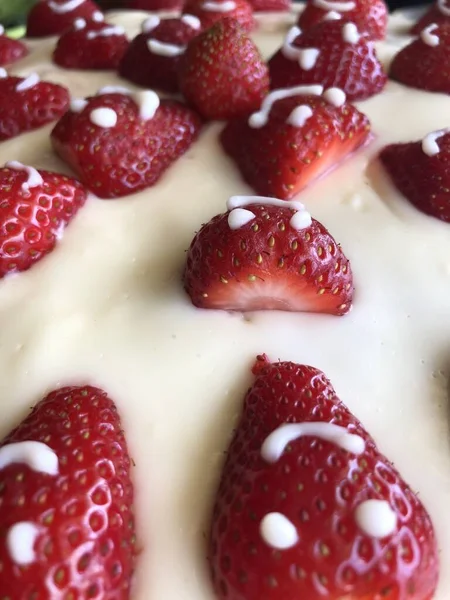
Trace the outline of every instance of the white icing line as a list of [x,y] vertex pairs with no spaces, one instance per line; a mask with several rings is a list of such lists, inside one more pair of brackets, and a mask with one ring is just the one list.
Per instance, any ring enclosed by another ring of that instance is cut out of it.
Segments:
[[13,562],[21,566],[32,564],[36,559],[36,555],[34,549],[34,545],[39,534],[39,529],[33,522],[20,522],[15,524],[8,530],[6,538],[6,545],[10,556]]
[[80,98],[72,98],[70,102],[70,108],[71,112],[78,113],[82,112],[87,105],[88,105],[88,101],[84,99]]
[[431,157],[436,155],[440,152],[440,148],[437,142],[437,140],[450,132],[450,128],[446,128],[436,131],[432,132],[428,134],[423,138],[422,143],[422,149],[425,154]]
[[333,87],[327,89],[323,94],[323,98],[332,105],[336,107],[341,107],[346,101],[346,95],[344,91],[337,87]]
[[423,29],[420,35],[423,42],[430,47],[434,47],[438,46],[440,42],[440,37],[436,34],[431,33],[437,29],[438,29],[438,25],[436,23],[432,23]]
[[373,538],[381,539],[393,534],[397,528],[397,518],[396,514],[392,509],[387,501],[372,499],[360,504],[355,510],[355,520],[360,529],[367,535]]
[[117,123],[118,117],[117,113],[111,108],[107,107],[100,107],[92,110],[89,116],[90,120],[93,124],[103,128],[111,128],[115,127]]
[[48,4],[49,8],[54,12],[58,14],[63,14],[74,10],[83,4],[85,0],[68,0],[67,2],[59,3],[51,0]]
[[229,213],[228,218],[228,224],[231,230],[236,230],[242,227],[257,217],[254,213],[246,209],[240,208],[235,208]]
[[297,53],[298,49],[292,47],[292,44],[297,37],[302,34],[301,29],[297,26],[292,26],[288,31],[285,38],[281,51],[285,57],[291,60],[297,60]]
[[107,37],[114,36],[125,35],[125,29],[121,26],[116,25],[112,26],[108,26],[101,30],[95,31],[91,31],[87,32],[87,39],[92,40],[101,37]]
[[294,127],[300,128],[304,126],[306,122],[313,114],[311,107],[307,105],[300,105],[295,108],[290,114],[286,122]]
[[342,17],[338,11],[333,10],[328,12],[324,15],[324,16],[322,20],[325,21],[340,20],[343,18]]
[[437,0],[437,6],[440,12],[444,15],[448,17],[450,17],[450,7],[447,7],[446,4],[446,0]]
[[32,88],[33,87],[39,83],[40,81],[39,75],[35,73],[32,73],[26,78],[21,81],[16,87],[16,91],[19,92],[25,91]]
[[59,473],[58,462],[58,458],[55,452],[44,443],[33,441],[25,441],[21,442],[8,444],[0,448],[0,470],[11,465],[16,463],[25,464],[34,471],[44,473],[50,475],[55,476]]
[[225,13],[233,11],[236,7],[236,3],[232,0],[227,0],[223,2],[218,2],[210,1],[204,2],[201,6],[202,9],[209,12],[216,12]]
[[3,79],[8,77],[8,73],[7,73],[6,69],[2,68],[0,68],[0,79]]
[[319,85],[303,85],[290,88],[276,90],[268,94],[264,99],[261,105],[260,111],[253,113],[249,118],[248,123],[251,128],[260,128],[266,125],[268,121],[271,108],[276,101],[297,95],[311,95],[320,96],[323,91],[323,86]]
[[201,22],[199,18],[193,15],[187,14],[185,14],[181,16],[181,21],[186,24],[192,28],[196,30],[200,30],[201,26]]
[[327,11],[335,11],[340,13],[343,12],[348,12],[354,10],[356,6],[355,2],[351,1],[345,2],[326,0],[313,0],[313,4],[317,7]]
[[73,28],[76,30],[81,30],[85,28],[87,23],[86,24],[86,20],[82,18],[76,18],[73,24]]
[[153,39],[147,39],[147,45],[149,52],[160,56],[169,57],[174,57],[179,56],[185,52],[187,46],[180,46],[168,43],[161,42],[157,40]]
[[357,27],[353,22],[349,22],[343,25],[342,31],[342,35],[344,42],[351,44],[357,44],[360,39],[360,35],[358,31]]
[[312,218],[309,212],[305,210],[301,210],[294,213],[290,220],[290,225],[293,229],[298,230],[306,229],[311,226],[312,222]]
[[160,104],[160,100],[158,95],[154,91],[150,90],[146,90],[135,92],[132,96],[133,100],[135,101],[139,108],[140,117],[145,121],[149,120],[153,118]]
[[265,440],[261,448],[261,455],[264,460],[269,463],[276,463],[283,453],[287,445],[298,438],[306,436],[316,437],[332,443],[349,452],[357,455],[364,452],[365,446],[364,440],[358,435],[350,433],[346,428],[331,423],[319,422],[292,423],[282,425],[273,431]]
[[100,11],[95,11],[92,16],[92,20],[96,22],[100,22],[104,21],[104,14]]
[[276,549],[283,550],[288,549],[298,544],[299,538],[296,527],[293,524],[285,515],[277,512],[273,512],[265,515],[260,524],[260,534],[265,543],[269,546]]
[[27,173],[28,177],[27,181],[22,184],[22,191],[28,193],[30,189],[35,187],[42,186],[44,182],[42,177],[38,171],[34,167],[24,165],[17,161],[8,161],[5,166],[8,168],[13,170],[24,171]]
[[297,201],[286,201],[271,197],[257,196],[231,196],[227,202],[227,209],[232,210],[236,208],[240,208],[252,205],[272,206],[292,209],[296,211],[301,211],[305,209],[303,204]]
[[148,18],[144,20],[141,26],[141,31],[144,33],[148,33],[150,32],[157,27],[158,27],[161,22],[160,18],[155,15],[153,15]]
[[315,65],[321,50],[314,48],[297,48],[292,45],[293,41],[301,34],[301,29],[294,25],[287,33],[282,49],[283,55],[290,60],[298,60],[299,66],[304,70],[311,70]]

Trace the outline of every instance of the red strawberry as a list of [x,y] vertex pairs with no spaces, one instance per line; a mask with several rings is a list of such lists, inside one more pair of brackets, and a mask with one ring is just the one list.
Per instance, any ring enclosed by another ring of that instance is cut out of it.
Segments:
[[27,37],[43,37],[53,35],[59,35],[71,27],[76,19],[81,18],[86,20],[97,19],[102,20],[102,14],[98,7],[93,0],[40,0],[29,12],[27,23]]
[[450,4],[449,0],[437,0],[426,12],[412,28],[410,33],[419,34],[428,26],[435,23],[439,25],[450,20]]
[[305,84],[319,83],[326,87],[338,87],[344,91],[349,101],[362,100],[380,92],[385,85],[387,78],[379,61],[373,44],[359,34],[354,24],[342,21],[324,21],[302,34],[296,26],[289,31],[283,46],[269,61],[269,67],[272,89],[282,88]]
[[290,88],[273,92],[264,100],[261,111],[248,118],[237,119],[228,123],[221,134],[222,144],[227,153],[234,158],[244,178],[259,194],[287,199],[291,198],[311,182],[333,168],[351,153],[370,139],[370,123],[366,116],[358,111],[353,105],[345,103],[345,94],[334,88],[326,91],[323,98],[309,94],[320,94],[322,87],[317,85]]
[[346,599],[375,600],[430,600],[436,587],[439,569],[437,546],[433,526],[424,506],[388,460],[379,451],[370,435],[337,396],[330,382],[321,371],[312,367],[286,362],[270,364],[265,357],[259,357],[254,368],[255,382],[246,394],[243,414],[228,451],[214,510],[210,542],[210,563],[217,597],[222,600],[342,600]]
[[448,59],[450,51],[450,20],[440,25],[425,29],[419,38],[415,40],[398,52],[391,63],[389,77],[408,86],[432,92],[439,92],[450,94],[450,68]]
[[16,136],[23,132],[36,129],[59,118],[68,109],[70,98],[68,90],[58,84],[41,81],[35,73],[26,78],[11,76],[7,77],[6,72],[0,72],[0,96],[2,100],[0,104],[0,141]]
[[430,133],[422,141],[390,145],[381,150],[380,157],[381,161],[398,190],[417,208],[425,213],[450,223],[450,128]]
[[252,7],[247,0],[187,0],[183,9],[183,14],[190,14],[196,16],[200,19],[202,25],[202,29],[207,29],[224,18],[235,19],[247,33],[253,29],[255,24]]
[[252,7],[255,12],[281,12],[290,11],[292,7],[292,0],[247,0]]
[[155,184],[165,170],[187,150],[198,135],[201,127],[201,120],[194,112],[180,103],[168,100],[161,101],[153,91],[144,91],[133,94],[124,89],[106,88],[95,97],[73,102],[72,107],[56,125],[51,135],[54,149],[78,174],[83,182],[99,197],[110,198],[127,195]]
[[12,273],[26,270],[54,249],[65,228],[86,200],[87,192],[78,181],[60,174],[44,171],[37,171],[31,167],[26,167],[16,162],[12,162],[0,169],[0,278]]
[[130,477],[130,460],[120,420],[114,403],[102,390],[88,386],[62,388],[51,393],[34,407],[30,415],[4,440],[0,449],[1,488],[0,493],[0,562],[2,566],[2,595],[13,600],[39,598],[129,600],[136,553],[133,508],[133,487]]
[[387,30],[388,10],[386,3],[382,0],[346,0],[342,1],[326,0],[308,0],[304,10],[300,15],[298,23],[299,27],[303,30],[309,29],[316,24],[325,20],[344,19],[347,21],[355,23],[359,32],[366,35],[371,39],[384,39]]
[[127,49],[129,44],[123,27],[110,25],[104,22],[91,21],[87,23],[82,19],[78,19],[71,29],[62,34],[53,53],[53,59],[55,63],[65,68],[82,69],[117,69],[121,60]]
[[148,11],[181,11],[184,4],[184,0],[128,0],[127,7],[129,9],[134,9]]
[[26,46],[20,40],[16,40],[11,38],[6,35],[3,26],[0,25],[0,65],[7,65],[12,63],[22,58],[28,54],[28,50]]
[[268,69],[254,43],[235,20],[226,18],[222,20],[190,42],[179,63],[179,82],[180,88],[186,99],[207,119],[227,119],[248,114],[257,109],[269,88],[269,80]]
[[162,20],[155,16],[151,17],[144,22],[142,28],[143,32],[133,40],[120,65],[119,71],[121,76],[143,87],[160,89],[167,92],[178,92],[178,86],[177,71],[180,59],[180,55],[184,53],[186,46],[199,32],[201,25],[197,17],[190,15],[183,15],[182,17]]
[[353,282],[350,264],[341,249],[323,225],[310,217],[299,202],[292,203],[261,197],[235,197],[230,199],[228,206],[229,212],[216,216],[197,233],[189,249],[184,276],[185,287],[194,305],[203,308],[246,311],[263,310],[280,310],[318,312],[342,315],[350,311],[353,293]]

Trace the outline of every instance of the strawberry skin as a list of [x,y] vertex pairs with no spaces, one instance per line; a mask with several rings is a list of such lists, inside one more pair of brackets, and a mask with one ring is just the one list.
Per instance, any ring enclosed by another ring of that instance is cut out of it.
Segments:
[[126,6],[128,9],[132,9],[148,11],[181,11],[184,4],[183,0],[129,0]]
[[[75,69],[117,69],[122,58],[128,48],[129,42],[124,31],[120,28],[101,22],[91,21],[81,28],[73,28],[63,33],[59,39],[53,54],[53,61],[64,68]],[[115,32],[110,35],[102,35],[101,32],[108,33],[108,31]]]
[[19,40],[15,40],[11,38],[4,34],[4,29],[0,24],[0,66],[8,65],[24,57],[28,54],[28,50],[26,46]]
[[[80,4],[71,10],[64,10],[65,6],[71,6],[68,0],[40,0],[31,9],[28,15],[27,26],[27,37],[35,38],[61,34],[72,26],[75,20],[79,18],[90,20],[94,17],[95,13],[101,14],[99,7],[91,0],[85,0]],[[54,10],[53,5],[60,5],[59,10]]]
[[[339,399],[325,375],[316,368],[285,362],[270,364],[265,357],[259,357],[253,371],[257,378],[245,397],[243,413],[228,451],[213,514],[209,557],[216,594],[220,600],[319,600],[325,597],[330,600],[356,599],[365,600],[430,600],[436,587],[439,567],[435,536],[430,518],[422,504],[392,465],[378,450],[373,439]],[[325,439],[305,435],[290,442],[277,461],[270,463],[262,458],[261,448],[268,435],[285,423],[331,422],[360,437],[365,447],[358,456]],[[369,499],[386,501],[396,517],[395,532],[382,538],[374,538],[359,527],[355,514],[358,506]],[[260,529],[263,518],[274,512],[283,514],[296,528],[299,539],[292,546],[281,550],[271,546],[263,539]]]
[[17,90],[18,85],[25,80],[18,77],[10,76],[5,78],[0,78],[0,96],[2,100],[0,104],[0,141],[8,139],[27,131],[39,128],[57,119],[64,114],[69,105],[70,96],[67,89],[57,84],[43,81],[39,81],[34,85],[22,91]]
[[435,46],[430,46],[420,37],[412,42],[397,53],[391,63],[389,77],[407,86],[429,91],[450,94],[450,70],[448,58],[450,51],[450,19],[439,25],[432,33],[439,38],[439,44]]
[[[251,4],[245,0],[233,0],[234,7],[227,11],[206,9],[204,4],[208,5],[207,0],[187,0],[183,8],[183,14],[190,14],[199,18],[204,30],[208,29],[218,22],[225,18],[236,20],[245,31],[250,32],[255,26],[255,21],[253,15],[253,10]],[[228,0],[217,0],[217,4],[227,4]]]
[[333,1],[327,3],[327,9],[321,6],[321,0],[308,0],[305,8],[300,15],[298,22],[299,27],[304,31],[327,19],[330,11],[340,14],[341,18],[349,22],[353,22],[357,27],[359,32],[374,40],[380,40],[385,38],[387,28],[388,14],[388,9],[384,0],[353,0],[354,8],[350,10],[340,11],[339,6],[340,3],[336,2],[337,8],[328,8],[333,5]]
[[195,306],[202,308],[245,311],[264,310],[277,310],[319,312],[342,315],[350,311],[353,293],[353,282],[350,264],[341,249],[323,225],[314,219],[308,227],[298,230],[289,223],[295,211],[288,207],[255,204],[245,207],[255,215],[253,219],[238,229],[231,229],[228,220],[230,212],[216,216],[197,233],[192,242],[188,254],[184,277],[185,288]]
[[[433,3],[422,17],[418,20],[412,28],[410,33],[417,35],[421,33],[426,27],[434,23],[439,25],[450,20],[448,15],[444,14],[444,13],[440,8],[438,2]],[[443,0],[442,4],[450,11],[450,3],[446,2]]]
[[[0,497],[0,562],[2,566],[2,595],[13,600],[63,598],[100,598],[104,600],[129,600],[132,574],[136,555],[133,509],[133,488],[130,476],[130,459],[117,410],[113,402],[102,390],[88,386],[62,388],[51,393],[34,407],[30,415],[3,441],[2,446],[25,441],[44,442],[58,457],[58,474],[52,475],[32,470],[23,463],[11,464],[2,470]],[[34,544],[35,560],[30,564],[20,567],[13,562],[5,542],[8,530],[19,522],[31,522],[39,528],[39,534]]]
[[167,56],[156,53],[149,48],[149,40],[156,40],[165,44],[175,45],[182,49],[195,37],[199,34],[199,30],[180,18],[163,19],[152,31],[140,33],[131,43],[120,64],[119,72],[122,77],[136,84],[146,88],[158,89],[170,93],[178,92],[178,77],[177,72],[180,60],[180,55],[172,56]]
[[[355,43],[346,41],[344,37],[348,27],[353,26],[345,22],[339,21],[325,21],[297,36],[291,44],[278,50],[268,63],[272,89],[283,88],[306,84],[318,83],[327,88],[332,87],[338,87],[344,91],[349,101],[362,100],[381,92],[387,82],[387,77],[377,57],[375,47],[362,36]],[[298,58],[287,58],[290,48],[297,49],[313,48],[320,50],[313,68],[305,70],[300,66]]]
[[269,88],[269,78],[268,69],[254,43],[234,19],[227,18],[221,20],[212,27],[195,38],[190,42],[179,64],[179,86],[187,101],[193,105],[204,118],[220,120],[246,115],[257,109]]
[[[101,198],[113,198],[131,194],[155,184],[165,170],[178,158],[184,154],[199,134],[202,122],[195,112],[178,102],[169,100],[162,100],[153,117],[145,121],[140,115],[139,108],[133,96],[119,93],[108,93],[89,98],[81,112],[68,111],[56,125],[51,134],[51,138],[54,149],[59,156],[69,164],[88,188]],[[94,110],[106,108],[115,111],[117,118],[117,124],[109,129],[92,124],[91,114]]]
[[[225,150],[236,162],[245,180],[261,195],[287,199],[291,198],[315,179],[327,172],[370,138],[370,121],[351,104],[344,104],[337,108],[320,97],[306,96],[292,96],[275,102],[270,112],[268,123],[260,128],[253,128],[249,125],[247,117],[228,122],[221,135],[221,141]],[[302,127],[295,127],[286,122],[297,106],[308,106],[313,113]]]
[[254,12],[286,12],[291,10],[292,4],[291,0],[249,0],[249,3],[253,9]]
[[86,200],[87,192],[78,181],[60,174],[44,171],[38,171],[43,183],[26,189],[28,175],[24,170],[5,167],[0,169],[0,277],[26,270],[53,250],[63,229],[69,223]]
[[434,155],[430,156],[423,151],[423,141],[389,145],[380,152],[380,160],[397,188],[416,208],[425,213],[446,222],[450,222],[450,131],[441,136],[436,140],[440,151]]

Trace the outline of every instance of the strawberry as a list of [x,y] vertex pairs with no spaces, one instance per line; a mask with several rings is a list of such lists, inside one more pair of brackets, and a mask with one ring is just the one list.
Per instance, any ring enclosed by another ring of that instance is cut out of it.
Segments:
[[292,7],[292,0],[247,0],[255,12],[283,12],[290,11]]
[[129,9],[134,9],[146,11],[181,11],[184,4],[184,0],[128,0],[126,7]]
[[326,87],[338,87],[344,91],[349,101],[363,100],[380,92],[385,86],[387,79],[372,43],[358,33],[355,24],[339,20],[322,22],[302,34],[296,26],[289,31],[284,44],[268,62],[272,88],[282,88],[311,83],[319,83]]
[[110,25],[104,22],[91,21],[87,23],[82,19],[77,19],[72,29],[64,32],[59,39],[53,54],[53,61],[64,68],[79,69],[117,69],[121,60],[127,49],[129,44],[123,27]]
[[183,9],[183,14],[190,14],[199,18],[202,25],[202,29],[208,29],[216,23],[224,18],[235,19],[245,31],[249,32],[254,28],[255,24],[252,6],[247,0],[187,0]]
[[24,43],[19,40],[12,39],[5,34],[4,26],[0,25],[0,66],[10,64],[22,58],[28,54],[28,50]]
[[182,17],[161,20],[157,17],[153,16],[143,22],[142,31],[131,43],[121,62],[119,70],[121,76],[140,86],[159,89],[171,93],[178,92],[178,84],[177,71],[181,55],[185,50],[186,46],[199,32],[201,25],[197,17],[190,15],[183,15]]
[[93,0],[40,0],[31,9],[28,15],[27,26],[27,37],[35,38],[61,34],[72,26],[76,19],[81,18],[87,20],[102,20],[103,17],[101,12]]
[[76,599],[129,600],[136,553],[133,508],[133,487],[130,476],[130,459],[119,416],[113,401],[102,390],[88,386],[62,388],[52,392],[35,406],[28,417],[4,439],[0,448],[1,479],[0,496],[0,563],[2,567],[2,596],[11,600],[28,599]]
[[7,76],[6,72],[0,72],[0,96],[2,100],[0,104],[0,141],[16,136],[23,132],[36,129],[59,118],[68,109],[70,98],[68,90],[57,84],[39,80],[37,75],[33,74],[26,78]]
[[448,60],[450,49],[450,19],[438,26],[425,29],[419,38],[413,41],[396,54],[391,64],[389,77],[407,86],[421,89],[432,92],[439,92],[450,94],[450,70]]
[[438,0],[433,4],[432,4],[422,17],[414,25],[411,30],[411,34],[419,34],[427,27],[432,24],[436,24],[439,25],[450,20],[450,0]]
[[313,367],[287,362],[271,363],[263,356],[258,358],[253,370],[256,379],[245,396],[243,413],[228,451],[214,509],[210,539],[209,559],[217,597],[221,600],[342,600],[346,599],[375,600],[431,600],[436,587],[439,569],[437,545],[432,523],[423,505],[386,457],[381,454],[371,436],[340,400],[324,373]]
[[263,197],[232,197],[228,204],[229,212],[215,217],[197,233],[189,248],[184,276],[185,287],[194,305],[201,308],[247,311],[262,310],[282,310],[327,313],[341,315],[350,311],[353,293],[353,282],[350,264],[341,249],[323,225],[310,217],[299,202],[292,203]]
[[212,27],[195,38],[190,42],[179,63],[179,82],[180,88],[186,99],[207,119],[227,119],[248,114],[257,109],[269,88],[269,80],[268,69],[254,43],[235,20],[227,18],[217,23]]
[[125,89],[105,88],[97,96],[84,100],[74,100],[71,108],[56,125],[51,135],[54,150],[78,173],[81,180],[99,197],[110,198],[127,195],[155,184],[165,170],[188,149],[199,133],[202,121],[192,110],[175,101],[159,99],[153,91],[144,91],[133,94]]
[[423,140],[415,142],[393,144],[386,147],[380,152],[380,159],[398,190],[417,208],[423,212],[437,218],[450,223],[450,128],[430,133]]
[[259,194],[287,199],[291,198],[311,182],[334,167],[351,153],[370,139],[370,123],[366,116],[358,111],[353,105],[345,103],[345,95],[339,90],[332,88],[319,97],[323,87],[317,86],[301,86],[272,92],[264,101],[260,111],[249,118],[236,119],[228,123],[221,134],[221,142],[226,152],[234,158],[244,178]]
[[53,250],[63,231],[86,200],[87,192],[78,181],[57,173],[36,170],[13,161],[0,169],[0,279],[9,274],[26,270]]
[[344,19],[355,24],[359,32],[374,40],[384,39],[387,30],[388,10],[386,3],[382,0],[346,0],[342,1],[326,0],[307,0],[306,6],[304,10],[300,15],[298,22],[299,27],[303,30],[309,29],[318,23],[325,20],[334,20]]

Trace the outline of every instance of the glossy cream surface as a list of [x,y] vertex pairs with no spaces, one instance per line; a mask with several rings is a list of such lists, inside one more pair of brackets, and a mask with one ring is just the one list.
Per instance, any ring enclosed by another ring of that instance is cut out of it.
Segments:
[[[356,289],[353,311],[345,317],[269,312],[244,315],[194,309],[180,284],[185,254],[196,229],[224,209],[230,195],[251,194],[232,161],[225,157],[218,142],[219,122],[205,128],[200,138],[152,189],[118,200],[104,201],[91,197],[66,232],[56,250],[29,271],[0,281],[0,436],[7,433],[45,393],[61,385],[91,383],[104,387],[119,405],[135,466],[134,473],[139,539],[141,548],[133,600],[213,600],[207,571],[205,542],[212,500],[222,460],[251,378],[250,369],[256,354],[313,365],[325,371],[345,403],[357,415],[424,502],[436,526],[443,566],[450,564],[450,463],[447,386],[450,362],[450,226],[417,212],[391,187],[374,158],[385,143],[418,139],[450,124],[450,97],[413,90],[390,81],[383,93],[358,105],[371,119],[375,136],[373,143],[298,196],[310,212],[327,226],[352,262]],[[26,75],[37,70],[41,77],[67,85],[74,97],[90,94],[106,84],[124,84],[115,74],[61,70],[50,62],[55,39],[30,43],[33,52],[10,71]],[[36,167],[71,172],[51,151],[49,126],[0,144],[0,164],[13,159]],[[263,18],[254,37],[266,58],[280,46],[292,18]],[[384,64],[409,38],[400,35],[407,22],[402,16],[392,18],[387,42],[377,44]],[[114,13],[109,16],[110,23],[124,25],[130,35],[135,35],[146,13]],[[450,570],[443,567],[437,600],[450,598]]]

